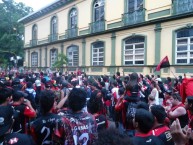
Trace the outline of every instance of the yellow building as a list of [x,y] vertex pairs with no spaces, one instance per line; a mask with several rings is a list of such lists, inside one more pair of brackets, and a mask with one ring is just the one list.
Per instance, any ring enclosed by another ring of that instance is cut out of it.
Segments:
[[156,65],[166,56],[168,56],[171,66],[170,68],[162,69],[160,73],[162,77],[168,76],[173,77],[173,73],[193,73],[193,16],[193,0],[56,0],[55,2],[19,20],[19,22],[24,23],[25,27],[25,42],[24,46],[25,56],[25,66],[34,69],[42,69],[51,68],[53,64],[57,59],[58,53],[64,53],[68,58],[69,62],[63,69],[66,71],[73,71],[78,67],[88,74],[96,75],[105,74],[113,74],[117,71],[128,73],[135,72],[146,74],[153,73]]

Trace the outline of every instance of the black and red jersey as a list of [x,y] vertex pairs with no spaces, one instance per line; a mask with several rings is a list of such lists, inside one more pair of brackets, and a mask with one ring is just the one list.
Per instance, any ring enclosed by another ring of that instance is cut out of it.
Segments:
[[2,145],[6,144],[4,145],[36,145],[34,141],[31,136],[23,134],[17,133],[9,133],[11,134],[7,134],[1,137],[0,138],[0,144]]
[[174,142],[173,142],[170,130],[167,126],[162,125],[160,126],[159,126],[153,129],[152,131],[152,135],[156,136],[161,140],[162,140],[165,145],[174,145]]
[[94,143],[97,138],[97,126],[96,122],[94,118],[91,114],[84,112],[75,113],[71,111],[69,111],[69,113],[63,116],[61,120],[62,121],[58,123],[58,129],[57,127],[54,133],[54,143],[56,143],[68,145],[76,145],[78,144],[91,145]]
[[132,141],[133,145],[164,145],[164,144],[158,137],[151,135],[151,132],[150,132],[146,134],[139,133],[135,133],[137,134],[132,138],[131,139],[131,143]]
[[33,137],[35,141],[38,145],[45,144],[52,144],[52,137],[54,128],[56,128],[57,121],[58,123],[60,119],[60,116],[55,114],[49,113],[45,115],[40,117],[37,119],[32,123],[30,128],[31,134]]
[[32,118],[34,118],[36,116],[36,112],[32,111],[29,107],[24,104],[19,104],[21,105],[15,104],[13,103],[12,105],[14,109],[17,113],[18,116],[15,119],[13,127],[13,132],[21,133],[25,133],[27,132],[26,123],[29,123],[29,119]]

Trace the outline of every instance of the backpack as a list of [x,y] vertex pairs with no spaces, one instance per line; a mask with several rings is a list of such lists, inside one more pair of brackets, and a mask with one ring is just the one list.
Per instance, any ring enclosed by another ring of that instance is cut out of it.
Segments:
[[126,119],[128,123],[132,123],[133,118],[134,119],[136,111],[137,103],[133,102],[129,102],[128,101],[127,106]]

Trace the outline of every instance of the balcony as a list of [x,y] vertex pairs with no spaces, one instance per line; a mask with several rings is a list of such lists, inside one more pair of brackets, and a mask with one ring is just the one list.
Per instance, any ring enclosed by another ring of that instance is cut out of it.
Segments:
[[77,36],[78,32],[78,28],[76,26],[75,28],[67,29],[66,32],[66,38],[72,38]]
[[135,24],[140,23],[145,21],[145,9],[140,9],[132,12],[130,12],[123,14],[122,19],[124,26]]
[[90,31],[91,33],[95,33],[100,32],[105,30],[105,21],[98,21],[90,23]]
[[49,42],[53,42],[58,40],[58,33],[54,33],[56,34],[52,34],[48,36]]
[[37,39],[33,39],[31,40],[30,41],[30,45],[31,47],[36,46],[37,46],[37,41],[38,43]]
[[193,1],[191,0],[173,0],[173,13],[174,15],[186,13],[191,12],[193,12]]

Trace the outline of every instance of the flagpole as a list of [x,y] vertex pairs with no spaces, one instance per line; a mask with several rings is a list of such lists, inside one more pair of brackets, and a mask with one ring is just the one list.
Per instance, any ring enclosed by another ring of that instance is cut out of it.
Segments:
[[177,78],[172,70],[171,71],[171,72],[176,79],[177,79]]

